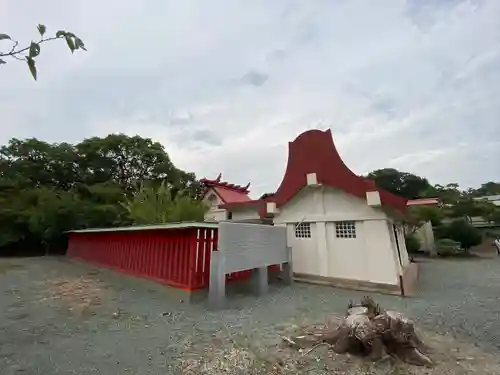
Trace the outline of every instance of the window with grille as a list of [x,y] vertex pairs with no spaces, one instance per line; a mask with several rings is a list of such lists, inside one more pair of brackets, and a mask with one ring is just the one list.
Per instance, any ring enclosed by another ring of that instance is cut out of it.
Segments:
[[302,222],[302,223],[295,224],[295,237],[298,238],[311,238],[311,230],[310,223],[306,223]]
[[339,238],[356,238],[356,226],[355,221],[340,221],[335,223],[336,237]]

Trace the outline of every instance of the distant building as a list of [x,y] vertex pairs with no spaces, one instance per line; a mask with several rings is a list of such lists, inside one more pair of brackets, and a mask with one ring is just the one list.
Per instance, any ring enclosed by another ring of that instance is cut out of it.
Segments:
[[[421,245],[421,250],[433,254],[435,250],[435,241],[433,229],[431,222],[426,222],[419,228],[415,232],[415,234],[419,240]],[[419,199],[410,200],[406,203],[408,207],[421,206],[433,206],[438,207],[442,205],[441,201],[437,198],[423,198]]]
[[[484,220],[484,218],[480,217],[475,217],[471,218],[471,224],[474,226],[482,228],[495,227],[496,227],[500,226],[499,224],[495,224],[495,223]],[[500,206],[500,195],[490,195],[488,196],[476,197],[475,200],[479,201],[483,200],[493,204],[497,206]]]

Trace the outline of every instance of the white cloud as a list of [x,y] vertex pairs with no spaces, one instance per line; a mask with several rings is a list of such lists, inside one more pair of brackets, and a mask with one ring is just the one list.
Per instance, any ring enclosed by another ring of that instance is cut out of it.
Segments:
[[39,5],[30,13],[25,12],[29,1],[8,2],[1,0],[0,23],[11,33],[28,39],[26,31],[42,20],[50,27],[71,29],[84,38],[90,52],[71,56],[61,45],[42,50],[40,82],[31,82],[25,68],[12,63],[0,68],[4,89],[0,95],[2,122],[0,142],[12,137],[36,136],[42,139],[75,141],[84,137],[119,132],[149,136],[163,143],[176,164],[201,176],[215,176],[221,171],[230,182],[241,183],[252,181],[255,196],[275,189],[281,180],[287,158],[287,144],[305,129],[331,127],[340,152],[349,166],[358,173],[389,166],[424,175],[436,183],[457,181],[465,187],[498,178],[499,148],[493,142],[500,139],[500,2],[493,0],[461,0],[428,2],[383,0],[317,1],[182,1],[73,1],[71,6]]

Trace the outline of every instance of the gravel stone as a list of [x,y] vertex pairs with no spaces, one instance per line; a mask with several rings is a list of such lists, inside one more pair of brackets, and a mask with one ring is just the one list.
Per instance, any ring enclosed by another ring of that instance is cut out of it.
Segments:
[[[227,308],[220,311],[209,311],[203,302],[187,303],[182,292],[152,282],[131,277],[60,258],[46,258],[0,259],[0,371],[1,375],[26,374],[165,374],[189,373],[179,368],[180,361],[185,361],[190,348],[230,343],[234,349],[227,358],[239,357],[248,362],[255,359],[240,348],[251,347],[261,356],[271,355],[266,348],[280,342],[277,331],[310,322],[323,321],[331,313],[343,314],[349,301],[359,299],[366,293],[298,283],[291,287],[277,284],[271,286],[270,293],[259,298],[249,294],[231,293]],[[424,260],[420,263],[419,291],[417,296],[408,298],[371,294],[384,308],[400,311],[415,321],[417,327],[440,334],[450,335],[471,342],[487,352],[494,352],[500,350],[500,294],[500,259]]]

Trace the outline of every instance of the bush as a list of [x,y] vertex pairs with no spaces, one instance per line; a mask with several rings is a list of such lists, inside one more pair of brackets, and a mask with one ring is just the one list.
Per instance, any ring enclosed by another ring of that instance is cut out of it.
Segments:
[[449,224],[447,230],[449,238],[459,243],[463,249],[467,250],[473,246],[478,245],[482,242],[482,238],[481,231],[470,224],[464,220],[457,220]]
[[434,237],[437,239],[444,239],[449,238],[449,225],[443,224],[440,225],[435,227],[433,227]]
[[421,245],[419,240],[415,234],[414,233],[410,233],[405,236],[405,240],[406,248],[408,253],[416,253],[420,251]]
[[451,239],[447,238],[443,239],[439,239],[436,243],[436,250],[439,256],[450,256],[462,254],[464,252],[460,245],[460,243]]

